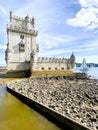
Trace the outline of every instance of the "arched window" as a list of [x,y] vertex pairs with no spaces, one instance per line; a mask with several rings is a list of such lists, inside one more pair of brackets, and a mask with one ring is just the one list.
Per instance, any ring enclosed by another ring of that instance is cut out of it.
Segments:
[[25,44],[21,42],[20,44],[19,42],[19,50],[20,52],[24,52],[25,50]]
[[60,68],[63,70],[64,70],[64,67]]
[[44,70],[44,68],[40,68],[43,70]]
[[20,39],[23,40],[24,39],[24,35],[20,35]]

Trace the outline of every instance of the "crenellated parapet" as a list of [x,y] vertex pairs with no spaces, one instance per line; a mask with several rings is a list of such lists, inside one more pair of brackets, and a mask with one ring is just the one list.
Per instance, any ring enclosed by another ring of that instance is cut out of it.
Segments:
[[38,57],[38,58],[37,62],[44,63],[67,63],[67,59],[65,58],[57,58],[53,57],[55,58],[43,57]]
[[34,17],[30,19],[28,15],[24,17],[25,18],[19,17],[14,15],[13,12],[10,12],[10,24],[11,25],[7,26],[7,33],[10,29],[10,31],[15,32],[27,34],[30,34],[36,36],[38,35],[38,31],[35,31],[35,27],[34,29],[35,25],[35,21]]
[[10,22],[12,22],[14,20],[26,22],[31,23],[34,27],[35,24],[35,20],[33,16],[31,19],[30,19],[28,15],[26,16],[24,17],[26,18],[15,16],[11,10],[10,15]]
[[38,35],[38,31],[32,30],[33,29],[22,28],[19,26],[13,26],[11,25],[7,27],[7,33],[10,29],[10,31],[15,32],[27,34],[30,34],[36,36]]

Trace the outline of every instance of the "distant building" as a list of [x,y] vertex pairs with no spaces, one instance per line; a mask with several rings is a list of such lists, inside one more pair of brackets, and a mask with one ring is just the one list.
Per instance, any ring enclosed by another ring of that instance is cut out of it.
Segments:
[[28,15],[24,18],[22,18],[15,16],[11,11],[10,13],[10,23],[7,28],[7,35],[8,41],[7,46],[5,60],[6,58],[7,67],[7,71],[20,71],[29,70],[34,71],[51,70],[62,70],[71,69],[74,67],[75,63],[75,57],[73,53],[72,54],[69,59],[63,58],[58,58],[38,57],[39,50],[39,46],[36,41],[36,36],[37,38],[38,33],[35,29],[35,22],[34,18],[30,19]]

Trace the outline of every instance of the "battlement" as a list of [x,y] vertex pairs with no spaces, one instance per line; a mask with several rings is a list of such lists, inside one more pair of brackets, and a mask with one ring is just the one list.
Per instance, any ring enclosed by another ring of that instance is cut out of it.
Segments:
[[37,31],[30,29],[22,27],[15,25],[17,26],[9,25],[11,26],[7,26],[7,31],[10,30],[10,31],[22,33],[29,34],[36,36],[38,35],[38,31]]
[[10,13],[10,21],[14,20],[27,22],[30,23],[35,24],[34,22],[35,20],[33,16],[31,19],[30,19],[28,15],[23,18],[24,17],[19,17],[14,15],[12,11]]
[[57,58],[53,57],[55,58],[43,57],[38,57],[38,60],[36,61],[41,62],[48,63],[46,62],[51,63],[67,63],[67,59],[65,58]]
[[36,36],[37,36],[38,32],[35,32],[35,22],[34,18],[30,19],[28,15],[24,17],[25,18],[19,17],[14,15],[13,12],[10,12],[10,23],[7,28],[7,30],[10,30],[15,32],[19,31],[18,32],[29,34],[32,34]]

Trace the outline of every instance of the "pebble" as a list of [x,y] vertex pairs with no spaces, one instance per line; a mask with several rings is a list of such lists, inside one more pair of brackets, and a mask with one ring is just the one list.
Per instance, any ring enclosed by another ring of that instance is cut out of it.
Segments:
[[64,76],[60,77],[50,77],[46,79],[46,77],[40,78],[28,78],[20,81],[16,81],[12,83],[9,83],[8,86],[9,87],[18,92],[23,94],[31,99],[36,101],[45,106],[49,107],[49,108],[58,112],[64,116],[65,115],[66,117],[66,115],[70,117],[76,121],[94,130],[97,130],[98,126],[98,85],[98,80],[94,79],[83,78],[79,78],[79,76],[76,77],[78,78],[62,77]]

